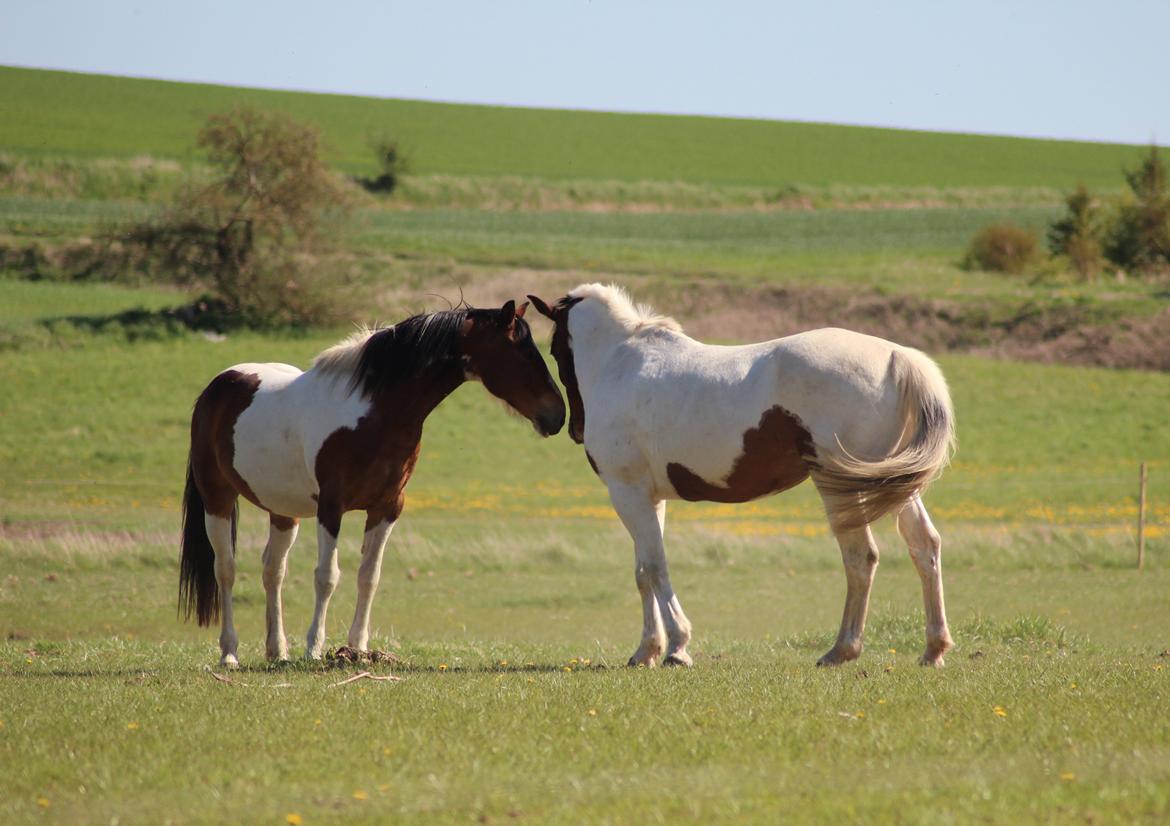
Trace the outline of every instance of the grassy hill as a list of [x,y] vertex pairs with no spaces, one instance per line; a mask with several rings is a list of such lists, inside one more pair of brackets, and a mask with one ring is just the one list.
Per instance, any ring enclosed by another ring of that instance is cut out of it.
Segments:
[[417,173],[475,176],[516,176],[560,180],[674,181],[728,185],[813,185],[975,187],[1070,187],[1081,181],[1093,188],[1116,189],[1121,167],[1133,165],[1141,150],[1132,146],[966,135],[759,120],[526,109],[272,91],[0,67],[6,114],[0,122],[0,149],[18,153],[86,157],[124,157],[147,155],[184,160],[194,158],[193,135],[207,115],[240,104],[283,110],[321,125],[334,163],[351,172],[371,169],[370,137],[388,133],[409,147]]

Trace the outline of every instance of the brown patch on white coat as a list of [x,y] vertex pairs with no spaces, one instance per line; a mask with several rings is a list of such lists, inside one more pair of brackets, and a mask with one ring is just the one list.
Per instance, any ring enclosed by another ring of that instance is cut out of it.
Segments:
[[757,427],[743,433],[743,451],[735,461],[730,472],[720,486],[703,479],[681,463],[673,462],[667,464],[667,477],[681,498],[688,501],[710,501],[724,503],[741,503],[786,490],[804,481],[810,474],[809,458],[815,454],[810,434],[795,416],[778,405],[764,412]]

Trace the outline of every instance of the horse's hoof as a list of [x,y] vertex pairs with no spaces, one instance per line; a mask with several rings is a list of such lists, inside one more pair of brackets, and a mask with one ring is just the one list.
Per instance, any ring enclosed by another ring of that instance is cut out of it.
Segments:
[[831,667],[840,665],[855,659],[859,656],[860,652],[849,652],[833,648],[817,660],[816,667]]
[[633,668],[641,667],[652,668],[656,667],[656,658],[652,657],[645,659],[640,659],[637,654],[636,654],[627,661],[627,666]]
[[231,654],[226,654],[221,657],[220,663],[220,667],[227,670],[239,670],[239,663],[237,657]]
[[679,651],[670,654],[664,659],[663,664],[668,666],[693,667],[693,661],[690,655],[683,651]]
[[941,653],[935,654],[926,653],[918,661],[920,666],[927,667],[940,668],[945,665],[944,659]]

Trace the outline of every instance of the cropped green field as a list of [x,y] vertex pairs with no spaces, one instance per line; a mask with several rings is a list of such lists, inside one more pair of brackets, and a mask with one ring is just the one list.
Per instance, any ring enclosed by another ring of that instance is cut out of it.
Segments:
[[[132,344],[114,333],[82,335],[0,354],[0,559],[0,762],[0,817],[10,821],[109,822],[527,821],[536,823],[661,821],[818,823],[841,818],[893,822],[1161,822],[1170,812],[1170,670],[1165,669],[1165,590],[1170,584],[1169,441],[1164,419],[1170,376],[943,358],[961,421],[959,459],[927,497],[945,540],[947,601],[958,647],[942,672],[918,669],[922,624],[917,578],[890,526],[878,530],[884,560],[874,593],[867,650],[860,663],[829,672],[812,666],[835,632],[845,583],[811,488],[743,506],[671,504],[667,528],[673,579],[696,627],[694,670],[653,672],[620,667],[636,643],[640,617],[628,541],[580,452],[564,435],[542,441],[474,385],[459,390],[429,419],[420,466],[390,546],[373,620],[374,644],[401,653],[400,682],[346,680],[358,671],[296,664],[270,670],[262,660],[263,593],[258,570],[264,519],[248,506],[242,516],[236,603],[243,669],[220,680],[213,676],[216,631],[181,624],[175,616],[178,507],[192,398],[216,371],[240,359],[306,362],[341,331],[290,337],[241,334],[219,341],[192,334]],[[166,303],[167,292],[0,280],[4,324],[32,324],[60,313]],[[290,558],[286,592],[287,630],[297,655],[311,606],[314,551],[310,523]],[[343,523],[341,586],[330,612],[330,641],[338,644],[352,611],[360,517]],[[1132,571],[1136,462],[1154,460],[1148,569]]]
[[390,133],[409,148],[417,173],[488,177],[504,175],[555,180],[675,181],[731,185],[918,185],[936,187],[993,186],[1070,188],[1081,182],[1098,189],[1117,189],[1120,168],[1134,165],[1141,150],[1137,147],[767,121],[522,109],[267,91],[0,67],[7,116],[0,122],[0,148],[21,153],[91,157],[131,157],[139,154],[193,161],[195,132],[208,115],[241,104],[283,110],[321,125],[333,163],[352,173],[372,171],[369,137]]
[[[1113,191],[1141,148],[755,121],[526,110],[273,92],[0,68],[0,239],[10,271],[0,274],[0,819],[6,822],[525,823],[1163,823],[1170,819],[1170,613],[1170,374],[1016,364],[953,354],[940,357],[957,405],[960,453],[925,499],[943,536],[948,611],[957,646],[941,671],[916,667],[924,635],[919,580],[889,519],[874,529],[882,554],[862,660],[834,671],[813,667],[836,633],[845,587],[838,554],[811,485],[745,505],[671,503],[666,526],[672,580],[695,627],[694,670],[624,669],[641,630],[630,543],[579,448],[563,434],[544,441],[474,384],[458,390],[429,420],[404,515],[391,538],[372,618],[373,643],[404,658],[354,681],[360,668],[263,662],[262,513],[243,505],[235,602],[242,670],[219,674],[217,633],[176,619],[178,531],[192,401],[213,374],[238,361],[308,362],[347,330],[201,335],[149,315],[192,298],[173,288],[75,282],[70,273],[28,272],[19,255],[92,238],[120,222],[149,215],[197,167],[193,135],[206,116],[241,102],[285,110],[322,125],[333,164],[351,174],[371,172],[367,136],[392,133],[409,147],[418,173],[389,205],[364,207],[344,245],[345,287],[363,296],[362,321],[463,294],[474,304],[520,289],[553,293],[575,280],[618,277],[642,299],[672,305],[691,294],[745,296],[761,285],[837,287],[950,301],[972,315],[1077,306],[1096,322],[1163,310],[1165,287],[1135,278],[1080,284],[1047,270],[1023,280],[959,269],[963,247],[979,225],[1003,219],[1041,230],[1075,182]],[[289,560],[285,627],[297,658],[313,604],[314,529],[309,519]],[[353,610],[362,516],[342,522],[342,580],[328,616],[329,645],[342,643]],[[1146,570],[1134,570],[1138,464],[1150,463]]]

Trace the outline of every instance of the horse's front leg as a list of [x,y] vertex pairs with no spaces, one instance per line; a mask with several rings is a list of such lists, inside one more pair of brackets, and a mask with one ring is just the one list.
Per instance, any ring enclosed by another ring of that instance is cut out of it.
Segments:
[[266,594],[266,656],[270,661],[288,660],[288,647],[283,624],[282,587],[287,568],[287,556],[297,536],[299,524],[297,519],[271,514],[270,519],[270,529],[268,541],[263,554],[263,570],[262,579]]
[[316,601],[312,620],[308,631],[306,645],[306,659],[318,659],[322,658],[326,634],[326,616],[329,602],[340,579],[340,571],[337,560],[337,547],[340,528],[340,509],[326,504],[323,496],[318,508],[318,561],[315,571],[315,585]]
[[691,626],[671,585],[667,568],[663,538],[666,502],[654,499],[644,491],[630,486],[610,485],[610,494],[615,509],[635,543],[635,578],[643,603],[643,630],[641,643],[629,662],[630,666],[645,665],[652,668],[665,649],[665,664],[690,665],[692,660],[685,650],[691,638]]
[[369,623],[373,597],[379,583],[384,550],[387,541],[401,510],[402,503],[401,499],[391,508],[368,511],[362,547],[362,558],[357,577],[357,598],[354,617],[348,636],[348,646],[361,651],[367,650],[369,638]]

